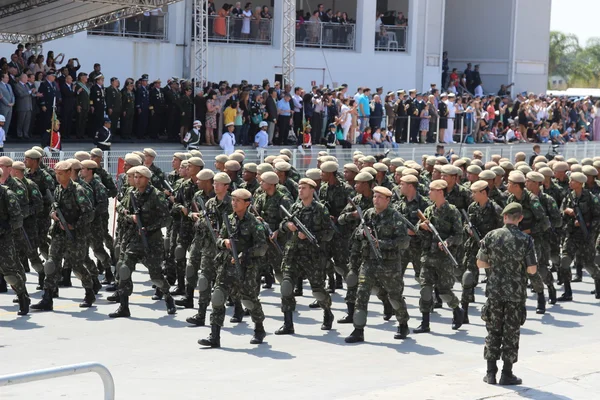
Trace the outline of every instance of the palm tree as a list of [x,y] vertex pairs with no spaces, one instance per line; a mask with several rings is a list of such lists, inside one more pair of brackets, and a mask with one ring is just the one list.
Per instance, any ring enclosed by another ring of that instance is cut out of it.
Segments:
[[570,73],[570,66],[577,55],[581,50],[577,36],[573,34],[566,34],[562,32],[552,31],[550,33],[549,62],[549,75],[559,75],[567,78]]

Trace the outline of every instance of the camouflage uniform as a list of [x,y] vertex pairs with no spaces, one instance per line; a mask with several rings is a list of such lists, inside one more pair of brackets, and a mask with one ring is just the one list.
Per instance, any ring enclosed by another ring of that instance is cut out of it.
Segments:
[[150,167],[148,167],[152,173],[151,181],[150,183],[161,192],[164,190],[164,184],[165,176],[163,171],[153,163]]
[[[104,271],[111,270],[111,265],[110,264],[111,260],[104,247],[105,232],[107,232],[103,223],[104,220],[108,221],[108,206],[109,198],[107,189],[99,180],[93,179],[89,183],[93,192],[94,217],[91,224],[90,235],[90,246],[97,260],[102,266]],[[94,271],[90,271],[92,274],[98,270]],[[106,224],[106,229],[109,227]]]
[[[3,185],[11,191],[16,197],[19,203],[22,222],[21,226],[23,226],[24,219],[29,217],[30,215],[28,192],[24,184],[20,181],[10,176],[7,179]],[[14,246],[17,252],[16,260],[21,265],[21,259],[28,256],[32,257],[34,256],[33,252],[30,253],[27,248],[27,243],[21,228],[18,229],[13,237]],[[27,264],[23,264],[20,269],[22,272],[22,277],[24,281],[26,278],[24,270]]]
[[[430,201],[426,198],[417,193],[415,198],[412,201],[408,201],[406,197],[402,196],[398,202],[394,204],[394,208],[410,222],[416,226],[419,221],[417,214],[417,211],[424,212],[426,208],[431,205]],[[408,248],[403,252],[401,260],[403,276],[407,268],[409,262],[411,262],[414,270],[415,278],[418,283],[421,267],[421,254],[423,250],[423,245],[422,238],[416,235],[410,237],[410,243]]]
[[[107,212],[102,214],[102,218],[97,221],[100,225],[96,227],[101,231],[104,245],[110,250],[111,263],[116,266],[116,256],[114,250],[114,241],[109,230],[109,218],[110,216],[107,208]],[[112,176],[108,172],[101,167],[100,167],[95,170],[95,175],[99,178],[107,193],[107,198],[116,198],[118,191]]]
[[36,183],[44,200],[44,205],[43,214],[37,220],[38,242],[39,248],[42,253],[48,254],[49,250],[48,233],[51,225],[50,214],[51,202],[49,198],[46,194],[48,189],[49,191],[54,192],[56,183],[54,178],[47,172],[41,168],[42,164],[40,162],[40,168],[35,171],[28,170],[25,176],[29,179]]
[[[461,185],[457,183],[454,186],[452,190],[447,191],[446,195],[446,199],[450,205],[454,205],[458,209],[459,213],[459,217],[463,223],[462,218],[461,210],[467,211],[470,204],[472,202],[470,190]],[[464,246],[459,245],[453,252],[458,263],[461,264],[464,258],[464,254],[465,250]],[[461,266],[460,271],[454,271],[457,273],[463,270],[465,266]],[[456,277],[460,279],[460,275]]]
[[505,206],[507,198],[497,187],[493,187],[495,188],[490,189],[488,195],[489,199],[493,200],[498,206],[502,208]]
[[301,174],[296,170],[297,169],[293,166],[292,165],[288,173],[289,178],[293,180],[293,181],[297,183],[301,178]]
[[[550,233],[550,260],[552,260],[553,266],[557,266],[559,264],[561,243],[563,243],[565,234],[564,229],[553,229]],[[543,186],[543,191],[554,199],[559,210],[563,200],[566,196],[568,192],[568,187],[565,189],[555,182],[557,181],[551,179],[548,187]]]
[[549,219],[550,225],[550,229],[540,235],[541,247],[541,254],[538,255],[538,271],[544,283],[549,286],[553,284],[554,278],[549,268],[549,264],[551,253],[551,247],[552,241],[551,237],[555,235],[555,232],[560,231],[562,227],[562,216],[555,200],[550,195],[540,191],[538,198]]
[[298,184],[290,178],[288,177],[282,185],[284,187],[288,190],[290,194],[290,198],[294,199],[294,200],[298,198]]
[[240,188],[243,188],[249,191],[254,197],[254,195],[256,191],[260,186],[260,185],[257,179],[255,179],[253,180],[248,182],[244,181],[240,186]]
[[0,184],[0,241],[2,244],[2,250],[0,253],[0,271],[8,284],[10,284],[19,296],[27,295],[24,278],[25,274],[22,266],[18,261],[15,247],[13,239],[23,226],[23,218],[17,196],[10,190]]
[[266,254],[267,248],[267,240],[264,226],[248,211],[241,219],[234,213],[228,215],[234,237],[229,237],[226,227],[221,226],[220,237],[217,241],[219,249],[225,249],[224,239],[235,240],[237,250],[241,255],[239,261],[241,270],[238,271],[236,266],[231,263],[231,252],[225,250],[220,258],[221,262],[217,276],[212,302],[213,310],[211,314],[211,325],[223,326],[226,308],[225,303],[229,293],[234,290],[239,291],[243,304],[250,312],[253,323],[262,323],[265,317],[259,299],[259,285],[260,269],[257,261]]
[[180,178],[172,184],[174,200],[173,204],[169,204],[170,208],[170,212],[172,219],[166,230],[165,251],[165,273],[169,282],[175,282],[177,277],[177,267],[175,257],[175,250],[177,246],[178,238],[181,228],[181,223],[182,215],[179,210],[180,209],[174,207],[174,204],[178,202],[182,195],[182,189],[183,185],[187,180],[183,178]]
[[[194,221],[188,217],[192,211],[192,200],[195,194],[198,190],[196,183],[191,179],[187,179],[182,184],[178,191],[178,195],[171,211],[171,215],[173,215],[175,220],[179,220],[179,230],[177,236],[175,252],[175,257],[178,285],[182,290],[185,284],[186,268],[186,254],[191,244],[194,237]],[[182,211],[183,208],[187,208],[188,216],[184,215]]]
[[483,238],[477,258],[489,264],[491,270],[486,289],[487,302],[482,309],[482,318],[485,322],[488,333],[485,343],[484,358],[492,361],[501,360],[511,363],[517,362],[519,345],[520,327],[526,320],[526,310],[525,303],[527,296],[526,292],[528,275],[526,268],[537,264],[533,242],[531,237],[521,231],[514,225],[506,225],[501,228],[490,232]]
[[410,240],[407,233],[407,229],[398,212],[390,207],[378,214],[373,207],[364,213],[365,223],[372,229],[382,256],[381,260],[377,259],[363,232],[356,233],[361,243],[361,251],[364,259],[359,272],[356,306],[353,319],[355,328],[362,329],[366,325],[368,301],[373,287],[385,288],[399,324],[406,324],[409,317],[403,295],[404,288],[401,253],[408,248]]
[[24,185],[27,191],[29,202],[29,216],[24,218],[23,222],[23,226],[31,244],[33,250],[27,253],[27,257],[21,258],[23,266],[26,266],[29,258],[33,267],[37,273],[43,272],[43,265],[39,257],[37,250],[39,242],[37,226],[37,219],[46,216],[42,216],[44,209],[44,201],[41,193],[37,185],[31,180],[24,177],[20,182]]

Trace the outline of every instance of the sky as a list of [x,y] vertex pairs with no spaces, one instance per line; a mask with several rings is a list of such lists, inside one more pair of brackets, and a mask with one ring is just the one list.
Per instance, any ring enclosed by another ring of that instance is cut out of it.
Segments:
[[587,40],[591,37],[600,37],[600,30],[597,25],[600,19],[600,0],[552,0],[551,21],[551,30],[561,31],[567,33],[572,33],[578,36],[580,45],[585,46]]

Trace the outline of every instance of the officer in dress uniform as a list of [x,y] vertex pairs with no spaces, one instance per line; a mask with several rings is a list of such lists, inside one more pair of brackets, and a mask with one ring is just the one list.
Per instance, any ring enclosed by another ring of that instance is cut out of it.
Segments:
[[161,80],[158,79],[153,82],[153,85],[149,92],[149,118],[150,120],[148,128],[150,137],[155,139],[164,134],[165,128],[165,97],[161,88]]
[[111,149],[111,138],[112,134],[111,131],[112,123],[111,118],[105,116],[103,126],[96,132],[94,140],[94,144],[103,151],[107,151]]
[[106,106],[107,114],[111,121],[111,126],[113,133],[117,132],[119,117],[121,116],[123,108],[122,105],[122,98],[121,93],[119,90],[120,82],[118,78],[114,77],[110,80],[111,84],[106,90]]
[[137,119],[137,123],[136,130],[138,138],[142,138],[146,136],[148,124],[149,112],[149,93],[147,88],[148,80],[148,74],[143,74],[140,80],[140,87],[136,90],[135,99],[135,104]]
[[91,105],[90,109],[91,117],[91,126],[92,132],[95,132],[102,127],[104,119],[105,109],[105,91],[103,85],[104,81],[104,77],[101,73],[95,77],[95,83],[90,89],[90,95]]

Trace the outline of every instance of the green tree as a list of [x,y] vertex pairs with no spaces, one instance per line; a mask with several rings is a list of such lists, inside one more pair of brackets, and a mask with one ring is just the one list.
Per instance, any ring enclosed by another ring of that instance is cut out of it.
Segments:
[[567,78],[571,72],[571,66],[576,56],[581,50],[577,36],[557,31],[550,31],[549,64],[549,75],[559,75]]

